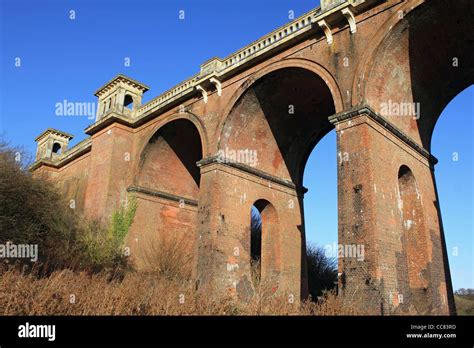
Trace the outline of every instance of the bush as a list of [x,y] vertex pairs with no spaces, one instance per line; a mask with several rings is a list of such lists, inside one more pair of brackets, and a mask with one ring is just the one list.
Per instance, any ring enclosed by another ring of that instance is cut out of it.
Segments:
[[[66,268],[96,272],[104,269],[122,268],[126,262],[123,253],[123,242],[133,220],[136,208],[136,201],[130,197],[128,206],[119,208],[114,212],[111,223],[108,229],[95,222],[87,222],[70,208],[68,203],[53,183],[38,174],[33,175],[27,170],[28,162],[24,160],[25,156],[23,151],[9,147],[6,143],[0,141],[0,245],[5,243],[38,245],[38,259],[35,267],[37,275],[48,274],[58,269]],[[15,262],[32,267],[30,259],[16,259]]]
[[[72,259],[74,255],[78,255],[78,247],[76,243],[78,231],[78,220],[70,211],[68,204],[54,188],[52,184],[40,177],[32,175],[25,169],[27,162],[19,160],[25,157],[21,150],[9,148],[5,142],[0,142],[0,245],[9,242],[17,244],[38,244],[38,262],[42,264],[45,268],[60,268],[72,264],[77,263],[77,259]],[[20,262],[30,262],[25,260]]]
[[90,222],[84,227],[82,232],[79,237],[79,242],[82,252],[82,267],[98,271],[105,269],[121,268],[126,267],[126,256],[123,248],[125,238],[133,221],[137,206],[135,198],[130,196],[125,207],[122,206],[114,211],[109,229],[107,229],[96,222]]

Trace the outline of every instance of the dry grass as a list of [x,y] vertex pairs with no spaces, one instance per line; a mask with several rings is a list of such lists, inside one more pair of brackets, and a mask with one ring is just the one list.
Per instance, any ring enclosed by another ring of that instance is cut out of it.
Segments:
[[189,239],[186,235],[179,236],[168,236],[164,235],[158,242],[151,242],[149,249],[144,252],[144,256],[145,268],[149,270],[160,278],[164,278],[168,280],[183,281],[190,280],[192,271],[192,262],[193,258],[192,254],[191,245]]
[[474,315],[474,296],[472,295],[455,295],[454,298],[455,298],[455,302],[457,313],[457,315]]
[[109,273],[94,274],[78,273],[68,270],[55,271],[49,277],[37,278],[32,274],[24,274],[19,270],[10,269],[3,272],[0,278],[0,315],[343,315],[352,315],[361,314],[353,303],[349,303],[331,293],[326,294],[324,301],[318,304],[308,302],[291,304],[286,295],[275,296],[263,291],[247,303],[239,302],[232,298],[224,296],[220,297],[211,296],[194,291],[190,282],[171,280],[153,273],[129,272],[121,279],[112,279]]

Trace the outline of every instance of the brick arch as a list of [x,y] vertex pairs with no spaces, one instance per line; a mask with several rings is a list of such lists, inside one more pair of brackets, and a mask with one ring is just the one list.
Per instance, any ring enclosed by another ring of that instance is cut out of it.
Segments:
[[134,178],[134,182],[136,186],[154,191],[164,192],[172,195],[196,200],[199,191],[200,183],[200,171],[196,163],[203,158],[201,138],[198,130],[194,123],[187,118],[180,117],[166,123],[156,130],[146,144],[144,149],[140,155],[138,169]]
[[[310,61],[299,59],[288,59],[270,65],[247,79],[235,93],[226,109],[218,130],[220,134],[217,145],[220,152],[229,145],[232,147],[253,145],[264,156],[257,169],[293,182],[297,185],[301,184],[305,163],[311,151],[319,140],[334,127],[328,120],[329,116],[343,110],[342,97],[336,82],[324,68]],[[291,103],[295,106],[295,116],[289,117],[285,111]],[[229,131],[239,133],[239,137],[230,137]],[[281,81],[286,84],[281,88],[273,88]],[[252,119],[245,120],[242,115],[252,114]],[[258,110],[252,110],[252,104],[257,105]],[[244,123],[249,123],[249,129],[245,130]],[[268,137],[268,142],[261,140],[263,136]],[[281,95],[280,99],[276,94]]]
[[[360,59],[354,75],[352,86],[352,106],[357,106],[366,103],[365,97],[365,93],[369,72],[376,58],[379,49],[382,44],[390,34],[392,29],[402,20],[399,16],[399,12],[395,12],[379,29],[370,41],[370,43],[366,46]],[[401,6],[398,11],[402,11],[406,14],[423,3],[423,0],[419,0],[414,4],[413,2],[409,2]]]
[[269,64],[262,69],[250,76],[241,83],[240,87],[236,90],[223,110],[222,117],[216,130],[215,136],[218,140],[216,143],[219,150],[221,137],[223,132],[223,128],[233,109],[236,103],[245,92],[257,81],[272,72],[287,68],[300,68],[308,70],[324,80],[330,90],[335,106],[336,113],[344,111],[344,105],[341,90],[336,80],[330,72],[326,68],[319,64],[310,60],[298,58],[289,58]]
[[[474,82],[474,37],[466,10],[474,11],[474,4],[466,0],[455,1],[450,8],[450,16],[445,16],[445,3],[439,0],[403,4],[382,27],[372,41],[375,43],[373,47],[362,60],[353,84],[353,104],[367,103],[376,111],[386,118],[402,131],[429,151],[431,147],[431,137],[437,121],[443,109],[458,94]],[[419,108],[419,114],[414,117],[402,117],[387,112],[383,105],[389,102],[404,106],[412,105]],[[453,58],[458,58],[458,67],[453,67]],[[400,10],[404,12],[403,18],[399,17]]]
[[172,122],[177,120],[184,119],[189,121],[193,123],[197,130],[199,134],[201,143],[201,148],[203,159],[209,154],[209,142],[207,133],[204,125],[199,117],[193,113],[188,111],[184,113],[178,113],[172,114],[158,122],[152,129],[148,134],[148,136],[140,143],[138,152],[136,157],[140,159],[134,162],[134,166],[133,170],[134,178],[136,178],[139,172],[141,163],[141,157],[149,142],[158,131],[163,127]]

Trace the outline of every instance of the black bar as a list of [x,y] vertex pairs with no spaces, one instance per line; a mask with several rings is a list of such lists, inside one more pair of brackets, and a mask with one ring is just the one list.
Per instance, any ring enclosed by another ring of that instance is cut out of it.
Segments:
[[[474,340],[474,320],[470,317],[321,317],[314,316],[264,317],[202,317],[192,316],[170,317],[130,317],[126,316],[112,317],[67,317],[63,316],[49,317],[30,316],[32,317],[0,317],[0,344],[2,348],[20,344],[24,345],[91,344],[124,344],[135,346],[146,343],[169,344],[218,344],[222,345],[237,344],[284,344],[293,346],[304,344],[310,344],[314,347],[322,343],[333,345],[344,344],[403,344],[431,346],[441,344],[451,346],[462,345],[472,347]],[[26,323],[38,325],[55,325],[55,341],[50,341],[46,338],[18,338],[19,326]],[[456,338],[408,338],[406,334],[455,334]],[[425,326],[423,332],[418,328]]]

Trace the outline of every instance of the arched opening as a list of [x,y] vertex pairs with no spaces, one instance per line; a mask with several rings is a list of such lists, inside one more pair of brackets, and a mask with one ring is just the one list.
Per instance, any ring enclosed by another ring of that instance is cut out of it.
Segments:
[[259,210],[253,205],[251,209],[250,234],[251,232],[250,241],[250,255],[251,279],[255,287],[260,281],[261,277],[261,254],[262,232],[262,218]]
[[272,72],[261,78],[248,88],[235,104],[227,119],[222,132],[219,145],[220,149],[239,149],[244,147],[261,152],[256,168],[283,179],[292,181],[296,186],[301,186],[304,167],[309,155],[320,139],[335,127],[327,120],[329,116],[335,113],[334,103],[331,92],[323,79],[314,73],[304,68],[284,68]]
[[450,16],[445,16],[445,2],[441,0],[432,0],[421,5],[398,22],[381,31],[388,33],[376,50],[374,56],[367,64],[368,68],[367,78],[364,79],[365,93],[360,101],[365,100],[383,116],[429,151],[431,150],[431,136],[437,120],[445,106],[459,93],[474,82],[474,74],[473,39],[470,20],[464,14],[472,12],[474,5],[468,0],[462,0],[451,3]]
[[134,106],[133,103],[133,99],[131,95],[127,94],[126,94],[124,98],[124,106],[131,110],[133,110]]
[[251,209],[250,230],[250,264],[252,276],[252,281],[255,288],[259,284],[261,279],[270,282],[275,281],[280,271],[279,266],[280,262],[279,227],[278,218],[276,210],[272,204],[264,199],[260,199],[253,204]]
[[[249,202],[257,200],[263,195],[269,201],[280,202],[278,208],[282,234],[278,247],[282,255],[278,261],[282,265],[275,273],[284,274],[279,283],[284,286],[290,283],[302,285],[299,291],[303,297],[307,297],[306,241],[303,207],[304,190],[303,183],[303,175],[309,155],[316,145],[334,127],[327,118],[335,113],[335,104],[331,91],[325,81],[319,75],[305,68],[292,67],[275,70],[265,75],[251,84],[235,103],[226,120],[220,137],[219,150],[225,153],[237,152],[243,149],[253,152],[258,160],[251,163],[236,159],[235,161],[261,173],[260,175],[276,178],[273,183],[267,183],[265,190],[258,184],[258,179],[250,178],[245,194]],[[262,216],[262,242],[261,273],[263,279],[267,271],[272,269],[265,259],[265,210],[258,209]],[[331,149],[334,158],[336,155],[336,147]],[[292,235],[291,239],[284,239],[284,236]]]
[[54,154],[59,154],[57,155],[61,154],[61,145],[58,143],[56,142],[53,144],[52,151]]

